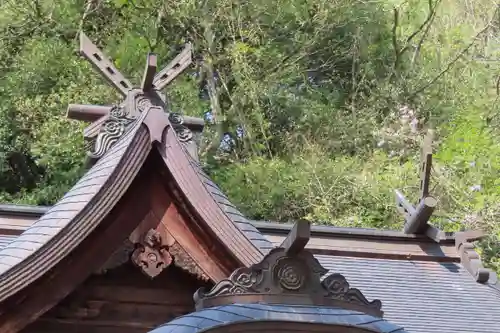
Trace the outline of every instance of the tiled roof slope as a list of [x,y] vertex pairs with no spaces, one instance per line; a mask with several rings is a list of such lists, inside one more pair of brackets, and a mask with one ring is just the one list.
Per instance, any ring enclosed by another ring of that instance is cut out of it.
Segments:
[[352,287],[358,288],[370,299],[381,299],[383,306],[384,318],[398,325],[405,327],[409,332],[418,333],[438,332],[443,333],[500,333],[500,294],[487,285],[477,283],[465,269],[458,263],[443,263],[419,261],[345,257],[321,255],[315,255],[321,264],[332,272],[338,272],[344,275]]
[[[478,283],[460,262],[460,256],[455,248],[453,239],[447,240],[440,244],[434,242],[427,238],[413,236],[391,231],[328,227],[313,227],[311,239],[307,247],[325,268],[331,273],[339,273],[345,276],[351,287],[360,289],[367,298],[381,300],[385,319],[400,326],[413,333],[428,333],[432,332],[449,333],[500,333],[500,294],[495,279],[485,284]],[[289,226],[257,222],[261,231],[278,246],[288,232]]]
[[234,223],[251,242],[265,254],[273,248],[273,244],[266,238],[260,232],[236,207],[213,181],[209,177],[203,170],[199,162],[191,158],[190,159],[190,163],[194,169],[195,169],[200,180],[211,195],[213,199],[230,220]]
[[[57,204],[52,207],[18,237],[12,240],[0,249],[0,301],[42,274],[65,256],[75,245],[74,239],[84,239],[97,225],[99,218],[104,217],[113,205],[106,205],[111,196],[115,199],[125,192],[128,183],[132,181],[133,177],[124,177],[122,173],[117,172],[122,164],[127,164],[129,174],[138,171],[147,153],[144,149],[140,149],[142,156],[135,158],[136,162],[129,164],[137,146],[149,144],[147,130],[140,125],[142,121],[138,121],[124,135],[73,187]],[[33,266],[35,259],[44,257],[42,261]],[[18,265],[25,262],[27,265]]]
[[[477,283],[459,262],[459,257],[453,245],[441,247],[428,239],[424,243],[422,237],[407,235],[395,231],[389,232],[351,228],[313,227],[313,237],[310,242],[313,247],[326,241],[328,246],[318,247],[316,256],[323,266],[333,272],[338,272],[346,276],[352,287],[359,288],[370,299],[381,299],[386,319],[398,325],[404,326],[409,332],[420,333],[434,332],[449,333],[500,333],[500,292],[497,285]],[[200,179],[219,206],[247,237],[264,252],[281,242],[274,236],[279,232],[283,237],[288,233],[289,227],[270,223],[249,221],[235,208],[217,186],[207,176],[195,160],[190,160],[191,165],[195,168]],[[373,242],[365,237],[368,233],[375,235],[382,246],[373,250],[382,251],[386,256],[392,252],[407,253],[397,258],[376,258],[368,243]],[[357,253],[346,255],[341,254],[344,244],[350,244],[357,248]],[[1,236],[0,246],[15,238],[15,236]],[[426,258],[420,258],[416,252],[422,252]],[[395,248],[394,239],[399,239]],[[353,238],[357,241],[357,245],[352,243]]]
[[15,240],[18,236],[14,235],[0,235],[0,249],[6,246],[11,242]]

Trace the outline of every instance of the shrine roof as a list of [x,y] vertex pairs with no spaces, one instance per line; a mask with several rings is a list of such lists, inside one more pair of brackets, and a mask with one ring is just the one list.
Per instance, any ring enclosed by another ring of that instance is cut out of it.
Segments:
[[348,280],[351,286],[362,289],[364,294],[371,299],[379,299],[383,302],[384,318],[394,323],[405,327],[409,332],[422,333],[435,332],[448,333],[461,332],[465,333],[496,332],[500,324],[500,294],[493,284],[481,284],[476,282],[465,268],[460,263],[450,262],[439,262],[415,260],[402,260],[323,255],[315,255],[319,262],[330,272],[341,272]]
[[[90,126],[86,132],[95,145],[92,155],[96,163],[57,204],[50,208],[6,205],[0,207],[0,300],[6,299],[49,271],[97,228],[124,194],[152,150],[162,162],[163,173],[175,189],[176,198],[196,219],[201,221],[212,236],[223,245],[240,265],[247,267],[260,261],[273,247],[282,244],[292,226],[248,220],[206,174],[195,156],[191,133],[182,125],[184,121],[180,115],[167,112],[165,102],[159,94],[152,98],[148,94],[153,87],[151,73],[147,71],[145,78],[148,83],[141,92],[125,89],[116,78],[111,80],[128,97],[121,105],[111,107]],[[354,287],[362,289],[368,297],[380,299],[384,305],[385,318],[416,333],[433,332],[450,333],[454,332],[475,333],[498,332],[500,313],[500,293],[496,275],[484,269],[470,242],[480,238],[480,233],[433,234],[435,229],[427,223],[435,206],[424,187],[421,201],[414,207],[398,192],[398,207],[405,215],[405,232],[326,226],[312,227],[310,241],[305,248],[331,273],[343,273]],[[399,327],[385,325],[381,320],[367,317],[358,313],[342,313],[337,309],[322,309],[333,323],[364,325],[381,325],[379,332],[403,332]],[[259,304],[253,304],[254,316],[270,316],[272,320],[306,311],[306,307],[277,305],[282,311],[276,311]],[[217,325],[223,323],[224,319],[215,320],[232,308],[236,315],[249,306],[225,305],[220,307],[200,311],[184,320],[197,320],[191,327],[199,329],[197,315],[206,312],[218,316],[202,323]],[[126,130],[116,136],[104,127],[109,125],[126,124]],[[319,311],[309,309],[308,317]],[[98,63],[97,67],[109,66],[113,65]],[[153,58],[148,56],[148,69]],[[175,332],[199,332],[195,330],[179,331]],[[99,62],[107,57],[99,56]]]
[[353,311],[336,308],[298,305],[278,304],[265,304],[258,303],[254,304],[234,304],[218,306],[201,310],[178,318],[151,331],[151,333],[195,333],[208,331],[211,329],[220,328],[233,324],[242,323],[246,324],[250,322],[274,322],[276,330],[282,329],[282,327],[288,323],[307,323],[312,325],[317,324],[324,324],[345,327],[353,327],[366,329],[367,332],[390,333],[402,333],[407,332],[402,328],[390,323],[383,319],[362,313]]
[[[496,277],[493,273],[488,283],[478,283],[462,263],[459,253],[456,249],[454,235],[438,243],[424,236],[408,235],[398,231],[389,231],[327,226],[312,226],[311,239],[307,247],[330,273],[341,272],[349,281],[352,287],[361,289],[368,298],[382,300],[385,318],[395,324],[405,327],[409,332],[424,333],[435,331],[450,333],[458,331],[466,333],[495,332],[500,322],[500,293]],[[253,225],[274,245],[279,245],[289,232],[292,226],[288,224],[246,220]],[[15,206],[9,206],[4,210],[0,207],[3,216],[13,216],[31,211],[31,220],[45,208],[22,206],[17,214]],[[5,235],[0,238],[6,241],[14,239],[16,235]]]
[[[149,150],[142,149],[148,144],[147,132],[139,120],[135,125],[131,126],[120,141],[80,179],[62,199],[31,224],[27,225],[24,219],[24,230],[15,229],[10,235],[21,232],[19,236],[14,238],[10,236],[10,241],[0,249],[0,299],[4,299],[38,277],[69,253],[76,244],[72,239],[81,239],[94,230],[100,219],[108,213],[112,207],[107,201],[120,196],[132,180],[134,175],[139,169]],[[20,221],[19,217],[41,213],[41,209],[34,208],[30,210],[25,207],[20,207],[19,211],[8,222]],[[121,179],[121,183],[109,184],[109,178]],[[13,213],[13,206],[8,206],[7,210]],[[28,265],[28,261],[32,263],[37,260],[37,265]],[[20,227],[23,223],[17,223],[15,227]],[[130,158],[131,154],[136,155],[134,159]],[[137,154],[138,149],[141,153]]]
[[247,219],[229,199],[218,186],[210,178],[203,170],[201,164],[189,155],[188,158],[200,181],[217,205],[224,213],[241,231],[262,253],[267,253],[273,246],[269,240],[265,237],[262,234],[251,221]]

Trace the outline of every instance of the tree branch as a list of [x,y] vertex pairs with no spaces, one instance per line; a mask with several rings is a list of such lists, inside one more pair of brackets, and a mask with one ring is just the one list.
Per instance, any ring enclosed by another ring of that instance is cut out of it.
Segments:
[[492,25],[493,21],[494,21],[498,11],[498,6],[494,12],[492,18],[487,25],[476,34],[472,40],[463,50],[459,52],[453,60],[449,62],[447,66],[437,75],[432,79],[410,95],[410,99],[414,98],[414,97],[422,92],[431,86],[436,82],[450,70],[461,57],[465,54],[474,46],[476,42],[485,32],[489,30]]
[[425,29],[425,27],[432,23],[433,18],[436,14],[436,10],[441,1],[441,0],[437,1],[433,7],[433,5],[432,0],[428,0],[429,13],[427,17],[424,22],[420,25],[418,29],[415,31],[406,39],[405,46],[400,52],[400,54],[402,54],[408,50],[410,46],[411,41],[421,32]]
[[394,68],[396,71],[399,66],[399,62],[400,54],[397,35],[397,30],[399,23],[399,13],[397,8],[394,8],[393,11],[394,20],[393,18],[392,38],[392,41],[393,47],[395,54]]

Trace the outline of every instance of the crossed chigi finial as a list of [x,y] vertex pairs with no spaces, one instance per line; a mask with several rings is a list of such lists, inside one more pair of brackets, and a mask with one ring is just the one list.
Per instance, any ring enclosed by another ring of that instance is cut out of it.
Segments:
[[[432,148],[433,132],[429,131],[424,138],[423,147],[422,146],[420,165],[420,192],[419,201],[416,206],[412,205],[399,190],[395,190],[397,209],[403,216],[405,220],[404,231],[407,234],[428,234],[429,237],[433,234],[439,233],[437,229],[428,224],[429,220],[437,205],[437,200],[431,195],[429,190],[432,165]],[[437,235],[432,236],[437,238]]]
[[[79,53],[89,61],[100,73],[125,99],[119,106],[86,105],[78,104],[69,104],[67,111],[67,117],[71,119],[92,122],[84,131],[84,138],[93,148],[89,155],[92,161],[98,160],[109,147],[115,143],[126,128],[146,105],[161,105],[167,112],[166,97],[160,92],[192,63],[192,46],[188,42],[182,52],[175,57],[170,63],[157,73],[157,55],[150,52],[147,56],[145,69],[140,87],[135,87],[91,41],[82,31],[80,35],[80,46]],[[137,100],[138,95],[143,96]]]
[[[146,66],[141,84],[139,89],[145,94],[158,94],[164,101],[164,96],[159,92],[167,86],[192,63],[192,46],[188,42],[182,52],[178,55],[166,66],[159,72],[157,72],[157,58],[156,54],[150,53],[147,55]],[[132,84],[96,46],[92,42],[83,32],[80,35],[80,46],[79,53],[89,61],[100,73],[122,96],[126,97],[132,89],[137,89]],[[67,112],[67,117],[71,119],[102,123],[105,119],[101,119],[110,113],[112,106],[69,104]],[[96,129],[92,127],[99,127],[99,123],[89,127],[84,134],[92,134]]]

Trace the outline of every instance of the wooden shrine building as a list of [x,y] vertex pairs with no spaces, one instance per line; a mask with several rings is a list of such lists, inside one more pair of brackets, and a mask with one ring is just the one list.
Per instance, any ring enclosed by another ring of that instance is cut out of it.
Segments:
[[414,207],[397,191],[398,206],[407,221],[403,232],[312,226],[307,223],[288,225],[248,220],[230,201],[202,170],[196,154],[196,141],[203,128],[203,121],[169,112],[167,99],[159,92],[190,64],[191,52],[189,45],[170,65],[156,75],[156,56],[149,55],[141,87],[134,87],[83,34],[80,50],[124,96],[124,103],[114,106],[70,105],[68,113],[70,117],[92,122],[84,132],[91,151],[92,167],[54,207],[0,206],[0,333],[82,333],[172,333],[279,332],[412,333],[500,333],[500,286],[494,273],[484,268],[471,243],[483,236],[478,232],[444,233],[427,223],[436,203],[427,190],[432,152],[426,148],[423,154],[421,201]]

